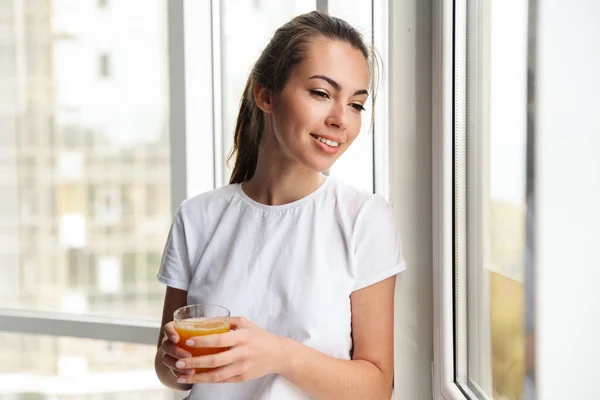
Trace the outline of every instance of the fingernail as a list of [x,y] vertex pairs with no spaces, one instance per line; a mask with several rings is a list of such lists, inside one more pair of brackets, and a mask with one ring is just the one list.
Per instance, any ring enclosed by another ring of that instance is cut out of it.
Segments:
[[177,336],[173,335],[174,336],[170,336],[170,340],[175,343],[177,342],[178,338]]
[[186,343],[186,345],[190,346],[194,346],[195,342],[192,340],[187,340]]
[[185,363],[182,361],[177,361],[179,362],[175,362],[177,363],[175,364],[177,368],[181,368],[185,367]]
[[184,378],[178,378],[177,381],[177,383],[183,384],[186,383],[186,379]]

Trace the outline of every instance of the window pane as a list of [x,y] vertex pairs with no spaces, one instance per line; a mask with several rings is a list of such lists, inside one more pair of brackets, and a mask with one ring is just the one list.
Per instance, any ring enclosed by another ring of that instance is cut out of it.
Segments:
[[143,400],[173,400],[173,392],[164,388],[155,375],[154,368],[155,345],[139,345],[62,337],[0,333],[0,398],[15,400],[38,399],[67,400],[97,400],[101,399],[126,400],[136,399]]
[[466,119],[467,123],[466,148],[466,221],[467,232],[466,251],[467,269],[466,288],[458,288],[458,296],[466,296],[466,309],[457,309],[459,313],[466,312],[467,350],[467,381],[460,381],[461,371],[457,371],[459,383],[474,392],[484,392],[489,398],[508,400],[522,399],[523,383],[525,370],[524,353],[525,340],[524,307],[525,236],[527,199],[526,191],[527,35],[527,3],[515,0],[496,2],[484,0],[477,2],[467,2],[467,48]]
[[6,2],[0,23],[0,98],[0,158],[2,162],[0,177],[0,235],[0,307],[10,307],[80,313],[127,314],[134,310],[138,316],[159,318],[164,287],[154,279],[159,260],[154,256],[162,251],[171,221],[168,113],[167,4],[166,0],[152,0],[83,2],[60,0]]
[[484,212],[488,212],[490,257],[484,265],[489,274],[493,396],[499,399],[522,399],[525,368],[524,291],[525,273],[526,189],[527,83],[527,2],[514,0],[505,2],[491,2],[490,66],[489,199]]

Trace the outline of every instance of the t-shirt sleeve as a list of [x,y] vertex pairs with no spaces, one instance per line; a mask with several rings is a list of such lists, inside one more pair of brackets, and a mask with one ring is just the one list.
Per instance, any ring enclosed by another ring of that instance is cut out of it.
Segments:
[[162,256],[160,268],[156,278],[167,286],[188,291],[192,276],[192,272],[188,256],[185,228],[182,207],[180,206],[177,211],[173,220]]
[[356,282],[354,290],[358,290],[374,284],[397,274],[406,268],[402,253],[401,239],[395,221],[395,217],[392,208],[382,196],[374,195],[363,206],[357,217],[354,233],[354,259]]

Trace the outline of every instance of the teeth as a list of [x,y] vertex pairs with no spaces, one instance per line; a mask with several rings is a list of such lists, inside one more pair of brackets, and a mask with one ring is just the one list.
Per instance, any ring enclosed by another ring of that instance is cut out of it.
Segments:
[[316,136],[317,140],[321,141],[321,142],[326,144],[332,147],[338,147],[339,145],[339,143],[320,137]]

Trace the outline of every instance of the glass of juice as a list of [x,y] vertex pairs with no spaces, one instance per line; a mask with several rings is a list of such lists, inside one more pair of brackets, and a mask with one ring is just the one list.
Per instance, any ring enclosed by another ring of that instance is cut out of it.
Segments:
[[[214,354],[227,350],[227,348],[209,348],[189,347],[185,343],[189,338],[214,334],[224,333],[230,331],[230,326],[229,322],[230,312],[227,308],[218,305],[202,304],[195,304],[179,308],[174,313],[174,326],[180,338],[178,345],[190,353],[195,357]],[[210,368],[196,368],[196,372],[205,372],[210,370]]]

